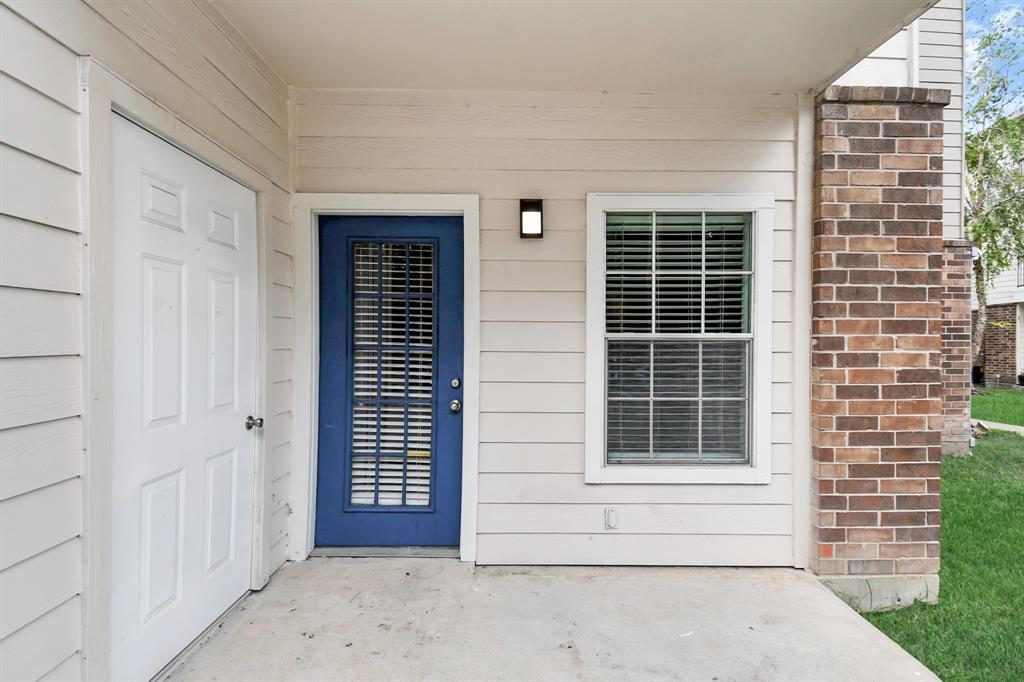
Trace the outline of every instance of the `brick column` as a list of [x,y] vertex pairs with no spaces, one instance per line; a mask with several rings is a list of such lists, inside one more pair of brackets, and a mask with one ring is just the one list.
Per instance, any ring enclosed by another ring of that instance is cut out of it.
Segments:
[[811,566],[830,587],[854,599],[865,609],[937,596],[939,559],[939,499],[943,402],[942,349],[944,249],[942,215],[943,108],[949,101],[949,90],[916,88],[832,86],[819,97],[816,135],[812,313],[812,466],[814,511]]
[[972,243],[965,240],[945,240],[944,278],[945,298],[943,312],[942,334],[943,350],[942,370],[943,394],[943,454],[966,455],[970,449],[970,411],[972,352],[971,344],[972,332],[971,291],[973,277]]

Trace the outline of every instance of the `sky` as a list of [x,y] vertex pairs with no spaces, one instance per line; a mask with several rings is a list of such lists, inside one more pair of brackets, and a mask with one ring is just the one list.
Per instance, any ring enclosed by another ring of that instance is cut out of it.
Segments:
[[[967,0],[967,6],[964,45],[965,73],[969,73],[977,59],[977,46],[981,36],[990,31],[995,24],[1001,22],[1011,22],[1024,26],[1024,0]],[[1024,106],[1024,57],[1021,61],[1012,68],[1011,86],[1019,95],[1012,106],[1016,110]],[[966,96],[971,97],[969,91]],[[1021,34],[1024,41],[1024,33]]]

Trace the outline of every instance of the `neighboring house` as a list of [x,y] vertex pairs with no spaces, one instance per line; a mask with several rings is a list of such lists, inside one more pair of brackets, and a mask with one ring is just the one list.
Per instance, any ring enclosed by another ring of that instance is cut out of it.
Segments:
[[[981,351],[981,362],[985,386],[1024,386],[1024,261],[1019,261],[1016,266],[1007,269],[994,278],[988,289],[988,322]],[[977,311],[977,301],[972,299],[972,307]]]
[[[482,564],[590,564],[784,566],[811,569],[835,588],[880,606],[938,594],[940,456],[968,445],[970,252],[961,235],[962,5],[956,0],[627,3],[459,3],[63,2],[5,0],[0,21],[0,678],[150,677],[248,589],[260,589],[283,562],[348,547],[417,546]],[[825,87],[895,34],[836,87]]]
[[[985,386],[1024,386],[1024,259],[1020,259],[1016,265],[996,275],[988,287],[987,324],[980,357]],[[972,296],[972,309],[976,312],[978,308],[977,298]],[[1013,118],[1024,119],[1024,112],[1018,112]],[[1024,158],[1019,162],[1024,172]]]

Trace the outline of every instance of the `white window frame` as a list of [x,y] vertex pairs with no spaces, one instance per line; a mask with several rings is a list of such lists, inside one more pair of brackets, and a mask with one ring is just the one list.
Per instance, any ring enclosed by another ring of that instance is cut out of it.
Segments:
[[[773,194],[654,194],[588,193],[587,201],[586,366],[585,450],[584,481],[589,484],[768,484],[771,480],[771,394],[773,233],[775,200]],[[605,314],[606,299],[605,270],[606,214],[610,212],[642,212],[646,211],[677,212],[710,211],[753,213],[752,241],[753,267],[751,302],[752,356],[753,361],[750,410],[750,462],[745,464],[715,464],[605,465],[606,369]]]

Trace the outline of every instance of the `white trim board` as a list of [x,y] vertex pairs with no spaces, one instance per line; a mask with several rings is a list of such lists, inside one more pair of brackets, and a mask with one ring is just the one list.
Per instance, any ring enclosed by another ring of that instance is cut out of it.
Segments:
[[457,215],[463,218],[464,244],[464,342],[463,443],[460,557],[461,561],[475,561],[478,493],[480,292],[479,196],[474,194],[381,194],[295,193],[292,198],[295,239],[295,313],[294,446],[291,465],[292,472],[290,498],[294,506],[289,521],[289,536],[294,539],[288,551],[292,560],[306,560],[314,546],[317,446],[319,353],[318,344],[318,272],[317,231],[319,215]]
[[794,345],[794,402],[793,407],[794,429],[794,505],[793,509],[794,567],[805,568],[810,560],[811,510],[811,366],[811,301],[812,279],[811,274],[815,114],[816,109],[813,95],[800,95],[797,114],[796,218],[793,233],[793,309],[794,339],[799,340]]
[[[767,484],[771,482],[771,422],[772,254],[770,246],[774,227],[774,194],[654,194],[589,193],[587,199],[586,364],[585,452],[584,481],[589,484],[665,484]],[[753,365],[751,425],[751,465],[605,466],[605,215],[613,211],[748,211],[754,214],[753,237],[754,264],[752,305]]]

